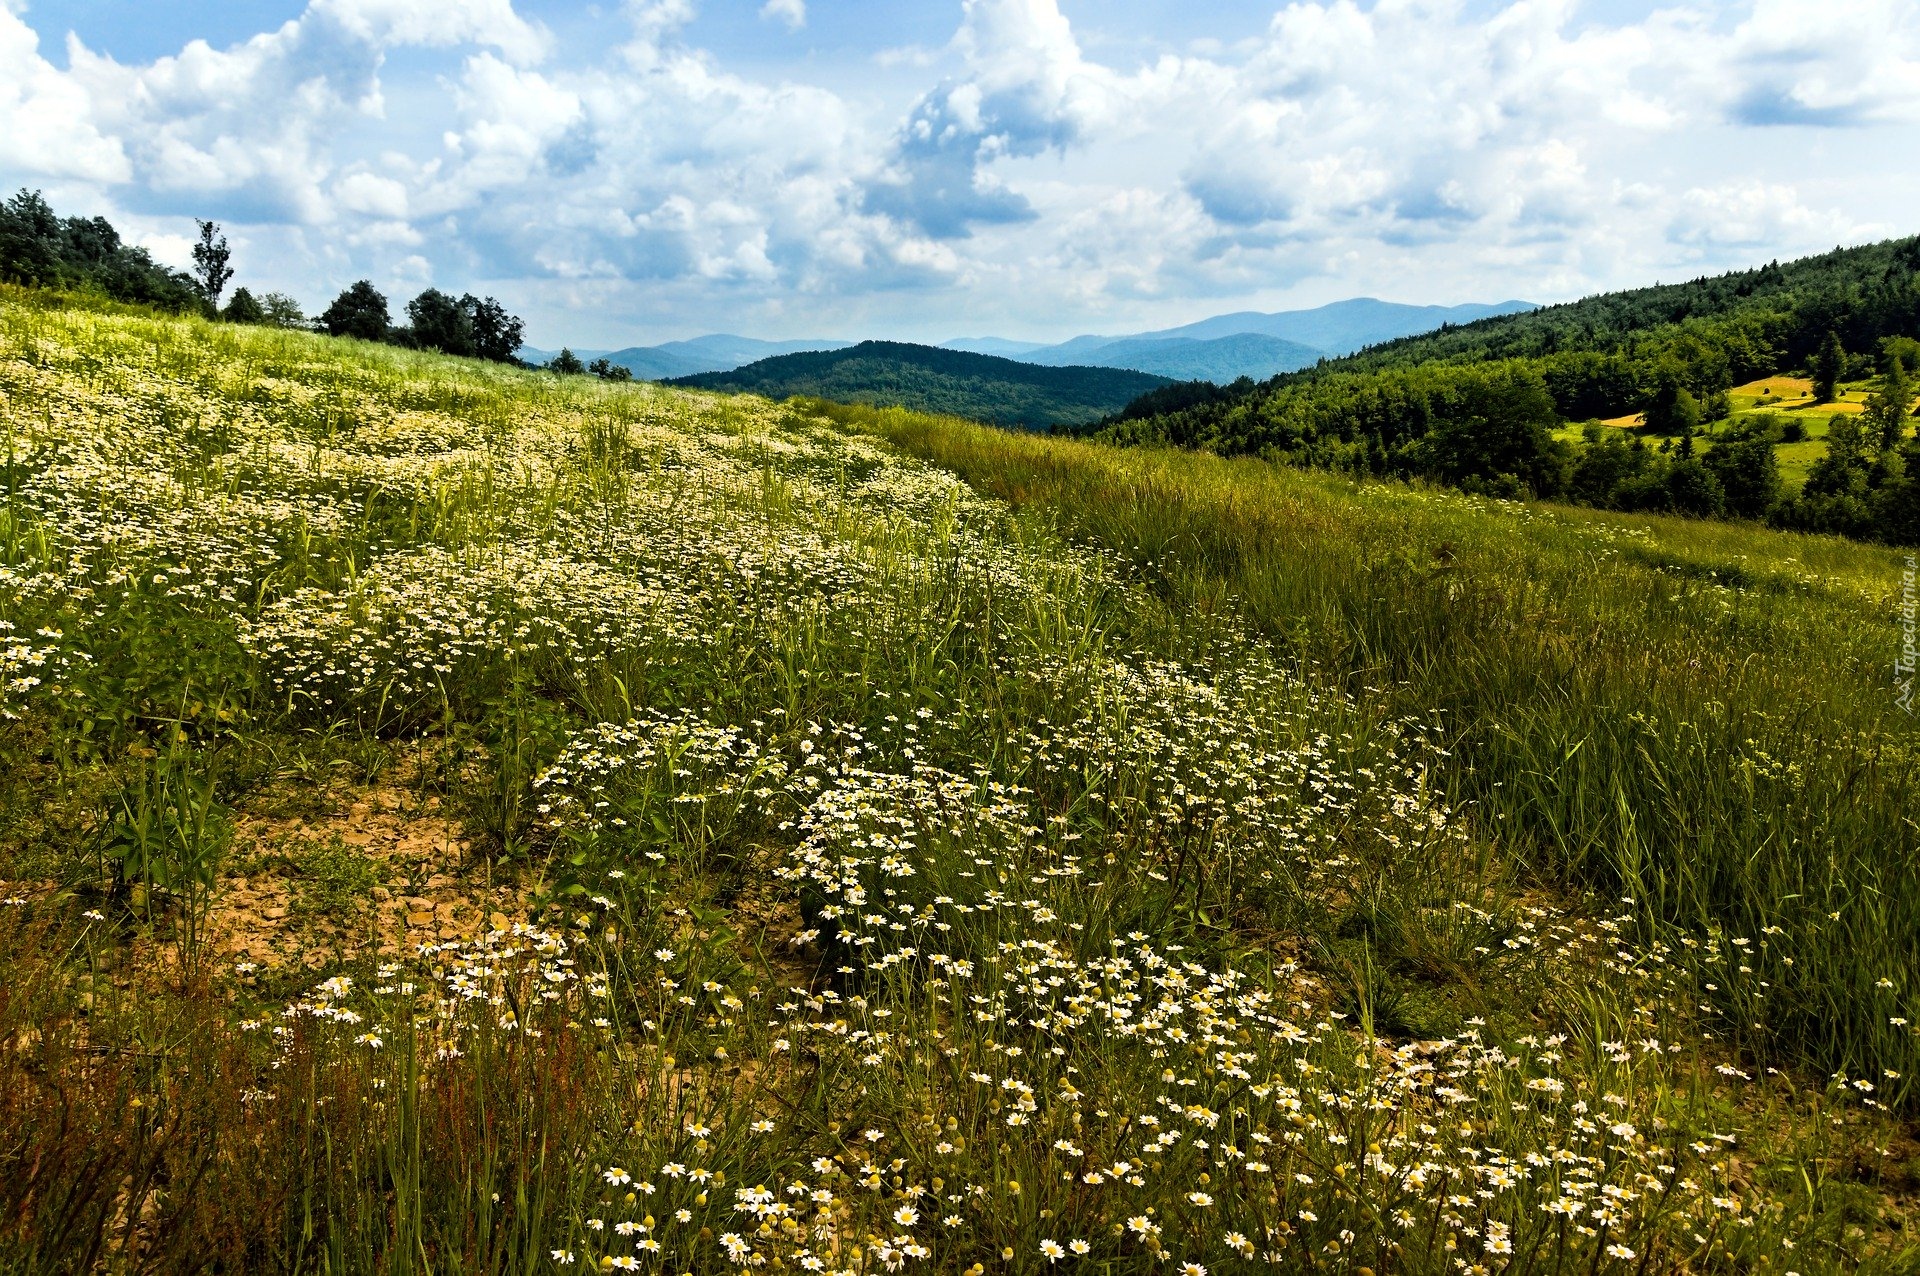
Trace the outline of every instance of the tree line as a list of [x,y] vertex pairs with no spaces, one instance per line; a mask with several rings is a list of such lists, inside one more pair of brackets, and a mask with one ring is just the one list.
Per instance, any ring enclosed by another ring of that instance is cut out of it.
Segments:
[[60,217],[39,192],[22,190],[0,205],[0,278],[23,285],[97,293],[111,300],[231,322],[308,330],[512,364],[524,342],[524,322],[491,297],[458,296],[429,287],[405,305],[406,323],[393,322],[386,297],[365,279],[348,286],[319,315],[309,318],[291,295],[269,291],[257,296],[244,285],[225,295],[235,275],[230,247],[216,222],[198,221],[199,238],[192,248],[192,271],[178,271],[155,262],[146,250],[126,243],[106,218]]

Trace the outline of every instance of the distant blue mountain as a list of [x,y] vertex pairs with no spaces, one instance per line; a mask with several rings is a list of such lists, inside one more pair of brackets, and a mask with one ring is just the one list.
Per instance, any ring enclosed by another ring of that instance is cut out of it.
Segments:
[[1204,380],[1225,384],[1244,376],[1260,380],[1313,365],[1325,356],[1323,351],[1296,342],[1257,333],[1242,333],[1212,339],[1135,337],[1084,346],[1085,337],[1058,347],[1013,357],[1047,366],[1088,365],[1130,369],[1179,380]]
[[[610,350],[574,349],[575,355],[586,362],[603,356],[616,365],[627,367],[640,380],[664,380],[710,372],[727,371],[765,358],[794,353],[842,349],[852,343],[834,340],[766,341],[729,334],[715,334],[658,345]],[[559,352],[527,347],[519,353],[524,360],[541,367]]]
[[663,380],[710,371],[726,370],[739,365],[683,355],[657,347],[633,347],[609,353],[610,362],[626,367],[640,380]]
[[[1245,375],[1260,380],[1385,341],[1491,316],[1535,309],[1531,303],[1519,301],[1451,306],[1414,306],[1357,297],[1312,309],[1272,313],[1237,312],[1166,330],[1113,336],[1085,335],[1054,345],[986,336],[954,339],[940,347],[1050,367],[1086,366],[1125,369],[1180,380],[1209,380],[1224,384]],[[792,354],[844,350],[853,343],[828,339],[766,341],[729,334],[712,334],[690,339],[610,351],[576,349],[583,362],[603,356],[643,380],[665,380],[733,370],[758,361]],[[526,348],[521,357],[534,364],[545,364],[557,352]]]
[[1467,304],[1452,306],[1413,306],[1367,298],[1354,298],[1307,310],[1271,313],[1243,312],[1219,316],[1180,327],[1137,335],[1158,338],[1185,337],[1204,340],[1242,333],[1261,333],[1312,347],[1332,355],[1342,355],[1389,340],[1431,331],[1447,324],[1462,324],[1491,316],[1523,312],[1538,308],[1532,303],[1514,300],[1490,304]]
[[972,338],[958,338],[942,343],[942,348],[951,349],[992,356],[1018,359],[1022,356],[1046,348],[1048,343],[1010,340],[993,337],[976,337]]
[[1270,313],[1239,311],[1175,328],[1127,335],[1083,335],[1053,346],[983,337],[956,339],[946,346],[1049,366],[1101,366],[1131,369],[1184,380],[1199,379],[1225,383],[1244,375],[1259,380],[1312,365],[1320,358],[1347,354],[1373,344],[1482,318],[1534,309],[1534,304],[1521,301],[1451,306],[1416,306],[1358,297],[1311,309]]
[[[767,358],[789,354],[844,349],[854,343],[846,341],[823,339],[768,341],[727,334],[713,334],[692,339],[670,342],[642,349],[668,354],[704,364],[700,371],[725,371]],[[614,361],[619,362],[618,356],[637,352],[629,350],[617,352]]]
[[[528,346],[522,346],[517,353],[518,357],[525,362],[534,366],[543,366],[559,355],[560,351]],[[576,357],[586,361],[612,353],[607,350],[591,350],[582,348],[572,350]]]

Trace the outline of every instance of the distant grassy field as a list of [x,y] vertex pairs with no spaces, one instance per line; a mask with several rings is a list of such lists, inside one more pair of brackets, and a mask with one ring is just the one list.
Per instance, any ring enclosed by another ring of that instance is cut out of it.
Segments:
[[1777,376],[1756,381],[1731,389],[1730,394],[1736,416],[1753,411],[1765,411],[1790,416],[1817,417],[1822,425],[1834,413],[1853,415],[1863,412],[1872,387],[1868,382],[1845,383],[1836,388],[1836,399],[1823,404],[1815,402],[1811,381],[1805,378]]
[[0,1270],[26,1272],[569,1272],[1084,1273],[1835,1272],[1912,1270],[1918,1156],[1908,1132],[1915,1059],[1914,732],[1887,688],[1897,557],[1872,548],[1735,527],[1500,504],[1194,456],[1114,451],[909,414],[603,384],[310,336],[175,320],[0,289],[0,689]]
[[[1708,424],[1706,434],[1709,439],[1733,425],[1756,416],[1771,416],[1781,422],[1797,422],[1806,435],[1801,441],[1777,443],[1775,451],[1783,486],[1789,492],[1798,492],[1813,464],[1825,454],[1828,422],[1835,415],[1857,416],[1863,413],[1875,386],[1870,382],[1848,383],[1839,388],[1836,400],[1823,404],[1814,404],[1810,381],[1804,378],[1777,376],[1754,381],[1730,391],[1733,413],[1727,421]],[[1636,413],[1602,421],[1601,425],[1624,430],[1643,429],[1644,417]],[[1556,431],[1554,437],[1578,445],[1582,438],[1582,423],[1569,423]],[[1906,433],[1910,438],[1914,427],[1909,426]]]

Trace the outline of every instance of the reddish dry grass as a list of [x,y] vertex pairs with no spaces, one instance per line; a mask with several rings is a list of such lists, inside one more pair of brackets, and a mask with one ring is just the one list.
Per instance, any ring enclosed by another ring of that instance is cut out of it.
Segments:
[[405,1043],[381,1052],[343,1051],[308,1019],[286,1020],[284,1036],[240,1031],[225,994],[207,983],[119,992],[87,1002],[42,954],[61,953],[72,933],[55,921],[28,922],[12,908],[0,913],[0,1120],[0,1248],[22,1272],[292,1272],[329,1265],[384,1267],[403,1250],[439,1269],[486,1271],[517,1268],[549,1219],[566,1210],[596,1124],[622,1099],[615,1071],[563,1023],[549,1024],[536,1049],[511,1034],[481,1035],[467,1054],[423,1065],[413,1086]]

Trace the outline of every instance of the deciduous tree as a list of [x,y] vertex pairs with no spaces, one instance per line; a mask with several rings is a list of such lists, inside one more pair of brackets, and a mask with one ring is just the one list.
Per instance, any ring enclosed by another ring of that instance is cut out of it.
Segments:
[[1905,427],[1912,396],[1911,383],[1901,359],[1888,359],[1888,367],[1875,391],[1868,399],[1865,415],[1869,431],[1882,450],[1890,450],[1896,446]]
[[246,287],[242,287],[236,290],[223,313],[223,317],[230,322],[244,324],[263,324],[266,319],[266,312],[259,302]]
[[360,280],[344,290],[319,317],[320,324],[332,336],[349,336],[372,341],[385,340],[391,327],[386,298],[367,280]]
[[491,297],[477,300],[469,294],[461,299],[473,333],[474,353],[477,357],[497,362],[509,363],[514,361],[518,351],[524,343],[524,322],[519,317],[509,314],[497,300]]
[[429,288],[408,303],[407,307],[414,343],[421,347],[461,356],[471,356],[476,352],[472,320],[460,301],[436,289]]
[[235,273],[230,264],[231,253],[228,244],[217,223],[209,221],[196,221],[199,228],[199,239],[192,248],[193,269],[192,273],[196,286],[209,305],[218,308],[222,294]]
[[307,328],[308,321],[296,299],[283,292],[269,292],[259,299],[264,313],[262,322],[270,326],[281,328]]

